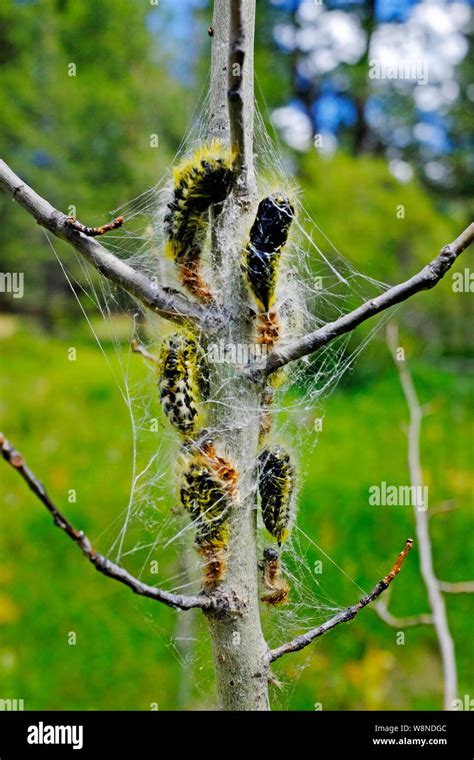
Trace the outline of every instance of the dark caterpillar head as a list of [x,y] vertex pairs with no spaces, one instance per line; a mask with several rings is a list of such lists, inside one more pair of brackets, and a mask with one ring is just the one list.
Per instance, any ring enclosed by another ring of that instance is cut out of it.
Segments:
[[264,561],[277,561],[279,556],[277,550],[272,547],[265,547],[263,554]]

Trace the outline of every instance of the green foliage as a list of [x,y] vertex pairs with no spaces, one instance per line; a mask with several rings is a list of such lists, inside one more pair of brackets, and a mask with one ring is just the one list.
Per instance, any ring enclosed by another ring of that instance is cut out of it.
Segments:
[[[150,601],[134,597],[128,590],[98,575],[60,531],[14,472],[5,466],[1,469],[3,504],[0,516],[0,676],[4,696],[24,697],[26,709],[149,709],[154,702],[162,709],[176,709],[182,673],[172,640],[178,614]],[[95,344],[77,340],[77,362],[67,361],[68,342],[43,337],[31,330],[14,333],[10,320],[2,319],[0,335],[0,415],[3,431],[17,444],[67,515],[90,535],[99,550],[107,550],[109,533],[102,534],[126,505],[130,483],[131,436],[128,413],[113,382],[111,373]],[[383,370],[362,385],[337,392],[327,404],[324,429],[314,450],[308,445],[302,465],[305,483],[299,499],[299,526],[367,591],[384,574],[408,535],[414,532],[410,507],[369,507],[368,488],[374,482],[407,483],[406,440],[401,426],[408,416],[395,371],[382,343],[378,344]],[[369,608],[346,630],[337,630],[305,652],[280,661],[278,668],[288,688],[272,697],[283,708],[312,710],[322,700],[325,708],[436,709],[440,708],[441,673],[434,634],[429,628],[408,629],[406,646],[395,645],[396,631],[385,626]],[[474,571],[468,538],[469,523],[472,411],[469,378],[433,363],[417,362],[412,366],[421,402],[431,404],[432,414],[424,420],[422,443],[423,472],[430,489],[430,504],[453,499],[458,508],[433,518],[432,527],[437,572],[448,581],[472,578]],[[472,676],[471,597],[459,594],[446,600],[459,660],[461,694],[468,693]],[[414,548],[393,588],[391,607],[396,615],[413,614],[428,609]],[[196,618],[194,686],[185,707],[192,709],[213,706],[212,660],[204,625]],[[341,606],[356,601],[362,593],[311,545],[305,557],[309,567],[322,558],[321,602],[333,597]],[[271,644],[282,643],[282,634],[278,609],[264,612]],[[159,581],[178,572],[173,550],[160,564]],[[130,363],[131,382],[144,374],[140,362]],[[68,489],[77,489],[77,503],[68,503]],[[77,645],[68,645],[68,633],[77,633]],[[306,418],[300,424],[312,428],[314,419]],[[170,490],[169,506],[176,504],[176,495]],[[156,575],[143,578],[156,583]]]
[[[299,177],[303,190],[303,200],[312,217],[336,246],[362,273],[390,284],[394,284],[413,275],[437,255],[442,246],[450,242],[459,234],[466,222],[461,216],[451,217],[441,211],[416,180],[402,184],[391,175],[384,160],[370,157],[356,158],[343,154],[335,154],[331,159],[323,159],[314,152],[305,155],[300,162]],[[409,332],[417,336],[421,350],[428,347],[432,354],[448,353],[465,354],[472,345],[470,325],[466,316],[469,293],[453,292],[452,272],[443,279],[432,292],[423,294],[403,305],[400,318]],[[462,271],[463,263],[462,257],[453,271]],[[329,247],[326,255],[331,256],[332,251]]]
[[[3,139],[3,156],[13,169],[54,205],[66,213],[74,205],[79,219],[90,225],[104,223],[109,211],[136,196],[155,183],[164,171],[185,130],[189,98],[182,88],[166,71],[166,62],[157,55],[146,21],[151,8],[138,0],[114,0],[113,6],[103,1],[91,4],[43,0],[33,3],[22,3],[6,0],[0,10],[0,127]],[[3,296],[3,307],[39,312],[51,325],[58,310],[62,311],[73,303],[63,277],[41,230],[26,219],[23,211],[14,207],[9,197],[0,196],[0,214],[8,216],[8,225],[2,225],[0,232],[0,270],[25,272],[25,298],[20,302]],[[152,135],[158,136],[158,149],[151,145]]]

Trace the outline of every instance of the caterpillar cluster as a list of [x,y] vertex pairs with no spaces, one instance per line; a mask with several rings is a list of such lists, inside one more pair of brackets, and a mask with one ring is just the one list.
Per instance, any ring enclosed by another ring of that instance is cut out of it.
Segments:
[[250,231],[249,240],[244,253],[244,267],[250,289],[259,309],[257,337],[258,342],[267,345],[272,345],[279,339],[279,322],[277,314],[272,308],[276,299],[276,290],[279,264],[283,248],[286,244],[291,223],[294,217],[294,209],[286,196],[277,194],[263,199],[259,204],[255,220]]
[[226,566],[226,552],[229,538],[228,519],[232,505],[237,495],[236,486],[238,474],[227,459],[218,456],[211,441],[207,441],[202,449],[191,454],[187,461],[180,493],[182,505],[191,516],[196,526],[195,541],[198,551],[204,560],[204,569],[203,586],[208,589],[213,587],[223,577]]
[[203,585],[206,589],[214,586],[224,575],[226,564],[225,558],[228,542],[228,526],[227,521],[232,504],[238,496],[237,489],[238,473],[229,461],[217,453],[213,440],[198,428],[198,414],[197,405],[204,392],[203,367],[199,357],[199,349],[195,338],[176,333],[164,343],[159,360],[159,384],[161,402],[164,412],[172,424],[185,439],[184,449],[185,467],[180,494],[182,504],[191,517],[196,526],[195,544],[204,561]]
[[194,296],[204,303],[211,303],[212,295],[209,287],[200,274],[202,252],[208,228],[210,206],[224,202],[231,189],[234,175],[232,170],[233,154],[217,141],[213,141],[198,148],[192,156],[186,159],[175,168],[173,173],[174,181],[173,195],[168,205],[164,221],[165,231],[165,250],[174,260],[177,266],[180,281]]
[[290,455],[280,447],[262,450],[258,458],[258,488],[260,493],[262,516],[264,524],[269,533],[277,540],[279,545],[288,538],[292,519],[294,515],[294,494],[296,478],[296,470],[291,462]]
[[[159,374],[158,384],[164,414],[184,440],[183,449],[184,465],[180,495],[181,503],[196,527],[195,544],[204,562],[203,586],[209,590],[224,576],[229,538],[229,517],[233,506],[239,499],[237,488],[238,474],[230,461],[218,453],[213,441],[202,429],[198,406],[206,396],[202,359],[197,339],[193,334],[179,332],[164,342],[158,362]],[[202,257],[208,231],[211,206],[222,204],[229,194],[234,180],[232,152],[215,141],[202,146],[173,170],[173,191],[164,216],[165,250],[175,262],[181,284],[201,302],[212,303],[212,292],[201,274]],[[243,254],[243,265],[249,288],[257,307],[257,342],[272,347],[280,337],[280,322],[275,307],[279,264],[295,212],[288,198],[281,193],[265,197],[260,203]],[[286,451],[277,447],[263,450],[258,457],[258,486],[264,525],[280,546],[289,534],[293,514],[295,470]],[[286,603],[289,592],[288,583],[282,578],[278,552],[268,547],[264,553],[262,568],[265,591],[261,601],[274,605]],[[274,388],[280,379],[276,374],[269,382],[262,399],[261,439],[271,428],[270,406]]]

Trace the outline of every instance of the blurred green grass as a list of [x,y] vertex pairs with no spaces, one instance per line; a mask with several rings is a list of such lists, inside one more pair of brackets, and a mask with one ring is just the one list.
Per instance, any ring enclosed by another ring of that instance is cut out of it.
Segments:
[[[212,707],[213,697],[211,656],[204,622],[196,619],[193,634],[198,640],[190,695],[180,704],[183,674],[171,640],[176,630],[176,613],[142,598],[95,573],[71,544],[55,529],[46,513],[12,470],[4,464],[0,470],[2,505],[0,519],[0,698],[24,698],[26,709],[149,709],[153,702],[163,709]],[[73,521],[94,539],[126,506],[129,491],[132,442],[128,413],[97,344],[78,333],[73,341],[38,333],[30,323],[4,318],[0,326],[0,428],[26,454],[29,464]],[[414,533],[413,518],[409,507],[373,507],[368,504],[368,486],[379,483],[407,484],[406,441],[402,426],[407,420],[407,411],[395,371],[380,335],[370,349],[379,357],[375,375],[369,355],[362,355],[352,377],[348,378],[327,401],[317,447],[306,446],[301,460],[305,479],[299,502],[299,525],[367,591],[386,572],[407,536]],[[273,693],[275,709],[312,709],[320,701],[325,709],[439,709],[441,704],[441,671],[434,633],[430,627],[407,629],[405,646],[396,645],[396,629],[387,628],[372,610],[365,610],[351,626],[341,626],[310,649],[281,661],[276,668],[284,686]],[[430,488],[430,504],[454,499],[457,508],[431,519],[436,569],[443,580],[461,580],[474,577],[472,546],[472,381],[454,365],[413,361],[411,365],[420,399],[432,408],[423,425],[422,448],[424,476]],[[472,692],[472,599],[467,594],[447,597],[449,617],[457,649],[461,695]],[[415,547],[393,588],[391,610],[401,616],[428,610]],[[306,556],[308,564],[323,558],[322,587],[341,605],[357,601],[361,592],[309,545]],[[278,609],[264,613],[272,644],[282,640],[273,621]],[[77,489],[77,503],[67,504],[68,489]],[[77,348],[77,361],[67,361],[70,344]],[[130,366],[131,378],[142,371],[138,362]],[[67,644],[70,631],[77,633],[76,646]],[[311,428],[314,420],[309,414],[300,423]]]

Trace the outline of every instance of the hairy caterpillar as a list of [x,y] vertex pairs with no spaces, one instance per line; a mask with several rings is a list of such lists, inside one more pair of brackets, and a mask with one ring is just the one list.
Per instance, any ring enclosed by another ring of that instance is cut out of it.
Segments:
[[294,216],[294,208],[285,196],[276,194],[265,198],[260,202],[255,220],[250,231],[249,241],[245,250],[244,257],[245,269],[251,291],[259,308],[258,342],[272,346],[279,337],[279,321],[276,313],[271,308],[275,302],[278,268],[282,250],[287,240],[290,226]]
[[200,396],[200,376],[198,364],[198,347],[195,340],[177,332],[165,342],[162,348],[158,362],[159,370],[159,377],[158,384],[163,411],[171,422],[183,436],[190,436],[195,432],[198,413],[197,406]]
[[228,540],[228,533],[227,520],[231,504],[231,498],[226,488],[210,468],[196,460],[191,463],[184,475],[184,481],[180,493],[182,505],[190,514],[196,525],[196,533],[195,542],[198,550],[205,561],[203,585],[207,587],[213,586],[224,574],[226,565],[225,556]]
[[213,141],[196,150],[192,156],[178,165],[173,171],[174,183],[173,195],[168,205],[164,221],[166,238],[165,250],[175,261],[178,267],[180,281],[186,287],[200,300],[209,303],[212,299],[211,291],[200,275],[200,264],[201,254],[208,227],[208,212],[211,205],[222,203],[230,192],[233,176],[232,166],[233,154],[217,141]]
[[264,594],[261,598],[261,602],[274,605],[287,604],[289,595],[289,586],[285,579],[281,577],[281,568],[278,553],[275,549],[268,547],[264,549],[263,557],[263,561],[261,566],[264,586],[268,593]]
[[198,550],[205,562],[203,583],[205,587],[211,587],[224,575],[226,564],[226,552],[228,541],[228,528],[227,521],[231,507],[238,496],[237,487],[238,473],[227,459],[218,455],[212,440],[207,435],[193,445],[194,450],[187,460],[180,495],[183,506],[190,514],[197,527],[195,542]]
[[258,484],[261,501],[262,516],[264,524],[269,533],[278,541],[279,545],[288,537],[290,521],[293,515],[293,498],[296,476],[296,471],[290,460],[290,455],[281,448],[278,447],[272,450],[266,449],[258,456]]
[[108,232],[121,227],[124,221],[124,217],[120,216],[111,222],[99,227],[91,227],[83,225],[73,217],[66,217],[65,223],[84,234],[93,237],[104,235]]

